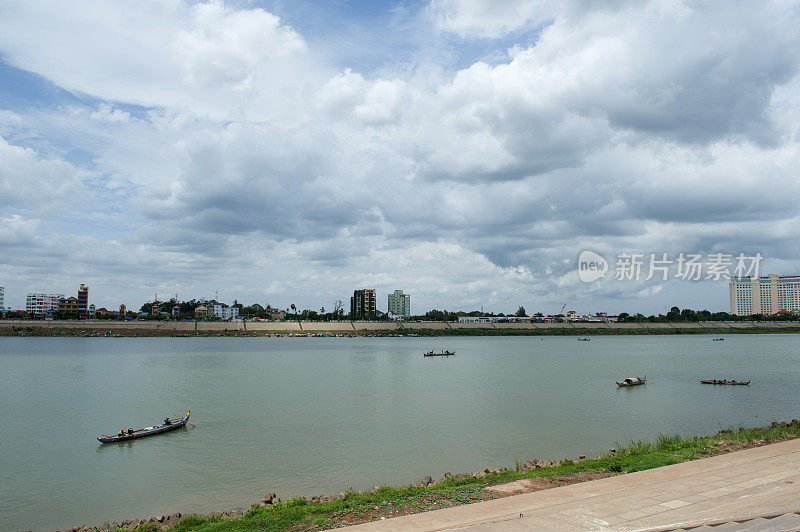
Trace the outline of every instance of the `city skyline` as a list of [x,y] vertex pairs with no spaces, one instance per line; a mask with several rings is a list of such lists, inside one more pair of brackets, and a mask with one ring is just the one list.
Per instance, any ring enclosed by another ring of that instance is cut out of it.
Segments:
[[611,264],[619,256],[746,255],[763,257],[760,271],[789,276],[800,272],[800,183],[795,176],[800,156],[800,10],[795,2],[742,2],[735,5],[658,0],[612,3],[507,1],[501,9],[487,0],[415,0],[393,3],[252,0],[143,0],[134,4],[75,1],[4,2],[0,28],[0,280],[7,307],[22,307],[28,293],[71,293],[80,282],[89,285],[96,308],[139,307],[157,294],[254,302],[281,307],[325,308],[364,287],[377,289],[381,308],[395,288],[412,293],[415,315],[436,308],[509,312],[521,305],[548,313],[566,307],[586,311],[662,313],[671,306],[728,311],[728,280],[686,280],[675,275],[615,279],[613,273],[587,283],[578,277],[578,257],[589,250]]

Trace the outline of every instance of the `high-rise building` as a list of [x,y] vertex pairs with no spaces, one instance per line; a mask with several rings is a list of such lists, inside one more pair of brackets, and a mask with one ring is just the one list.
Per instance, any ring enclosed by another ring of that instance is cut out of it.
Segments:
[[4,287],[0,286],[0,309],[4,309],[5,308],[4,295]]
[[800,275],[782,276],[772,274],[767,276],[755,277],[732,277],[729,284],[730,313],[735,315],[746,316],[757,314],[769,315],[784,311],[800,311]]
[[81,283],[78,293],[78,315],[80,319],[88,319],[88,299],[89,287]]
[[374,318],[376,314],[376,294],[374,289],[363,289],[359,290],[355,290],[352,298],[351,296],[351,319],[365,319]]
[[388,312],[392,315],[399,317],[409,318],[411,314],[410,294],[404,294],[402,290],[395,290],[394,293],[388,295]]
[[59,300],[65,296],[62,294],[46,294],[28,293],[26,300],[26,312],[37,318],[52,317],[58,309]]

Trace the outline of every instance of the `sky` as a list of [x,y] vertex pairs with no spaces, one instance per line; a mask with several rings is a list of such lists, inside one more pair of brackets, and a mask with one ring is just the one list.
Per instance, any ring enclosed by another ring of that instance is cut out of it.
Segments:
[[[793,1],[566,0],[562,2],[506,0],[354,1],[286,0],[0,0],[0,279],[8,307],[23,308],[27,292],[72,294],[85,282],[96,307],[138,306],[154,298],[207,299],[329,311],[359,288],[377,288],[379,309],[386,310],[386,295],[397,288],[411,294],[413,314],[431,309],[548,312],[662,313],[671,306],[728,311],[728,283],[720,269],[734,272],[738,256],[758,257],[758,273],[800,274],[800,3]],[[599,255],[608,269],[589,283],[579,275],[579,258],[587,250]],[[692,255],[705,267],[699,277],[681,274],[682,258]],[[648,275],[654,256],[669,269]],[[625,265],[642,261],[641,276]]]

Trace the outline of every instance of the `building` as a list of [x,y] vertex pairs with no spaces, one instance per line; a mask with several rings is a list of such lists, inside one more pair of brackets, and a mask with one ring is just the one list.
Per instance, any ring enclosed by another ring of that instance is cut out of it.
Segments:
[[89,317],[88,298],[89,289],[87,285],[81,284],[79,289],[77,298],[78,302],[78,317],[81,319],[86,319]]
[[758,314],[767,315],[777,314],[782,311],[800,311],[800,275],[781,276],[774,274],[758,277],[732,277],[729,284],[730,313],[735,315],[746,316]]
[[4,293],[4,287],[0,286],[0,309],[4,309],[5,308]]
[[58,309],[59,300],[65,296],[62,294],[44,294],[28,293],[26,300],[26,312],[33,316],[35,318],[41,319],[47,317],[52,317]]
[[351,296],[351,311],[350,313],[351,319],[365,319],[374,318],[376,314],[376,294],[374,289],[363,289],[359,290],[355,290],[352,298]]
[[236,306],[231,306],[221,303],[209,303],[208,308],[208,316],[219,318],[224,320],[233,319],[238,319],[239,308]]
[[59,300],[57,309],[59,313],[74,312],[77,316],[78,308],[78,302],[77,298],[73,297],[65,298],[62,296]]
[[119,308],[119,314],[124,317],[126,316],[127,310],[126,305],[122,304],[121,304]]
[[458,323],[527,323],[532,321],[532,319],[528,317],[504,316],[458,316]]
[[398,317],[407,318],[411,317],[410,294],[404,294],[402,290],[395,290],[394,293],[388,295],[388,311],[389,315]]
[[208,317],[208,309],[207,307],[203,305],[198,305],[194,310],[194,314],[196,318],[203,318]]
[[276,320],[280,320],[284,319],[286,312],[280,309],[272,308],[269,305],[265,310],[266,314],[269,319]]

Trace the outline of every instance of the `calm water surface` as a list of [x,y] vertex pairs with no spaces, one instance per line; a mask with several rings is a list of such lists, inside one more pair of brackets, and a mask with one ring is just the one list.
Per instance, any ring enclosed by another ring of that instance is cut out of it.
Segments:
[[[551,459],[596,454],[626,440],[655,437],[659,433],[705,433],[738,424],[760,424],[800,417],[800,335],[743,335],[712,343],[710,336],[626,336],[593,338],[592,342],[577,342],[574,337],[456,338],[140,338],[134,339],[0,338],[0,530],[42,530],[167,513],[247,507],[271,490],[281,496],[330,494],[349,488],[362,489],[383,483],[406,483],[447,472],[470,472],[489,466],[513,465],[515,459]],[[120,444],[99,445],[94,435],[156,424],[166,415],[179,415],[190,405],[196,428]],[[750,387],[717,387],[698,384],[698,379],[714,377],[752,378]],[[648,385],[618,390],[613,380],[640,374],[648,374]],[[457,349],[455,358],[422,358],[422,352],[432,348]]]

